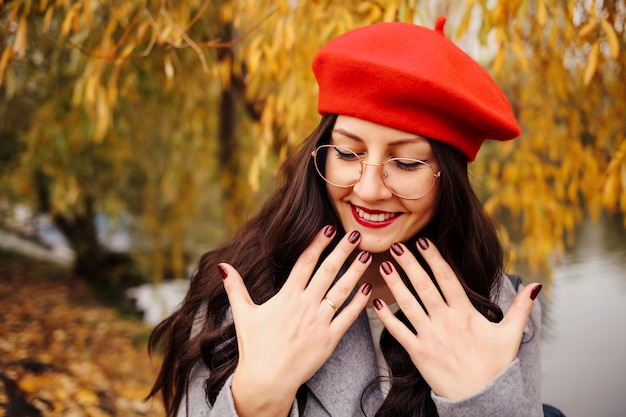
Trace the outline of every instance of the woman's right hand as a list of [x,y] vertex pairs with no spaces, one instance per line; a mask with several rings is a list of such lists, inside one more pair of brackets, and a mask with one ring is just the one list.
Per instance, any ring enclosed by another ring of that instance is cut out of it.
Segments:
[[238,341],[239,357],[231,388],[237,411],[240,416],[279,416],[288,414],[298,388],[314,374],[330,356],[341,338],[356,319],[367,303],[371,287],[366,283],[337,315],[335,309],[342,306],[371,262],[371,255],[366,252],[361,252],[340,279],[333,283],[342,265],[358,244],[361,236],[357,230],[344,237],[313,274],[322,252],[331,241],[335,233],[334,226],[328,226],[315,237],[313,241],[300,256],[281,290],[264,304],[257,305],[252,301],[241,277],[233,267],[224,263],[217,266],[224,279],[225,288],[231,307]]

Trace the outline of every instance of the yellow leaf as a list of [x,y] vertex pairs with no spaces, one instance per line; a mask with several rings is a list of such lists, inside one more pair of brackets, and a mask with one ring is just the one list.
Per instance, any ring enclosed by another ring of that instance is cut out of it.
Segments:
[[90,106],[94,104],[96,100],[97,91],[98,85],[98,77],[97,79],[98,74],[94,72],[87,78],[85,82],[84,93],[84,100],[86,104]]
[[76,12],[76,8],[71,8],[67,13],[65,17],[61,26],[61,34],[65,36],[69,33],[72,26],[73,20]]
[[[13,5],[12,9],[11,7],[11,12],[8,19],[8,22],[14,22],[20,10],[21,6],[21,2],[14,2]],[[4,4],[2,3],[0,3],[0,4]]]
[[7,45],[2,53],[0,57],[0,85],[4,84],[3,83],[4,75],[9,62],[10,62],[13,56],[13,49],[11,45]]
[[367,1],[365,2],[361,2],[357,5],[356,10],[356,12],[360,14],[364,14],[370,10],[372,6],[373,6],[371,2]]
[[84,0],[83,5],[83,19],[85,23],[85,27],[89,29],[92,29],[93,14],[91,2],[90,0]]
[[80,387],[74,395],[75,400],[80,404],[91,405],[96,405],[99,403],[99,399],[97,395],[92,391]]
[[85,82],[84,78],[80,77],[76,82],[73,91],[72,98],[71,102],[73,107],[76,107],[81,103],[83,95],[85,92]]
[[54,15],[54,7],[49,7],[46,11],[44,15],[43,24],[43,30],[42,28],[43,33],[45,33],[49,32],[50,27],[53,15]]
[[620,43],[617,35],[613,27],[606,19],[601,19],[601,26],[607,35],[609,46],[610,55],[613,59],[617,59],[619,55]]
[[174,75],[174,68],[171,60],[171,56],[169,54],[165,56],[164,63],[164,71],[166,76],[169,80],[173,79]]
[[578,36],[582,38],[586,36],[588,34],[596,27],[597,23],[595,20],[590,20],[582,26],[578,34]]
[[231,2],[224,2],[220,8],[219,13],[220,21],[223,22],[228,22],[232,21],[234,13],[233,7],[233,3]]
[[385,12],[383,18],[383,22],[392,22],[396,20],[396,16],[398,11],[398,6],[395,4],[390,4],[385,8]]
[[547,19],[547,9],[544,0],[538,0],[537,3],[536,17],[539,24],[542,28],[545,24]]
[[605,182],[603,191],[602,196],[602,204],[611,210],[614,210],[615,206],[615,202],[617,201],[617,196],[615,192],[617,184],[617,175],[609,175]]
[[588,57],[584,71],[583,80],[585,86],[589,85],[595,74],[597,70],[599,58],[599,46],[597,42],[595,42],[592,47]]
[[28,34],[26,16],[24,13],[20,17],[15,37],[14,43],[14,47],[15,55],[19,58],[24,58],[26,54],[27,42]]
[[110,122],[110,110],[107,101],[107,95],[106,90],[99,85],[97,97],[96,128],[94,138],[94,140],[98,143],[102,142],[107,132]]
[[141,43],[144,37],[147,32],[148,28],[150,28],[150,22],[146,20],[140,24],[139,25],[136,31],[136,35],[137,43]]
[[493,66],[493,70],[495,75],[498,76],[500,75],[501,71],[504,61],[505,51],[504,45],[502,42],[499,47],[498,51],[494,59]]
[[18,385],[21,390],[27,393],[33,393],[41,386],[37,377],[29,374],[27,374],[22,378],[18,381]]

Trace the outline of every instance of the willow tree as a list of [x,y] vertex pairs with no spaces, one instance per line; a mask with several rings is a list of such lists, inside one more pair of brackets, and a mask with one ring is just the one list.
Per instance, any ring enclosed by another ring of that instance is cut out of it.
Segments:
[[[549,255],[562,253],[568,243],[573,243],[575,226],[587,215],[597,219],[603,209],[612,214],[621,213],[626,228],[626,77],[626,3],[619,1],[558,1],[539,0],[535,1],[498,1],[494,9],[487,9],[482,1],[478,7],[484,16],[479,32],[482,41],[490,41],[497,48],[490,66],[513,100],[523,131],[521,139],[501,145],[495,151],[497,155],[486,153],[476,167],[494,193],[486,203],[494,214],[509,213],[515,220],[509,230],[522,236],[514,253],[536,265],[546,264]],[[462,32],[471,19],[467,13],[458,30]]]
[[[226,219],[224,234],[241,224],[263,198],[272,170],[311,131],[318,119],[315,109],[317,89],[310,70],[311,57],[328,39],[355,27],[380,21],[403,21],[431,25],[439,14],[448,15],[447,36],[485,46],[485,66],[493,71],[511,99],[524,131],[521,140],[490,146],[473,165],[473,173],[493,191],[484,198],[493,215],[512,214],[513,220],[503,233],[519,230],[525,237],[513,253],[540,263],[563,248],[564,242],[585,213],[626,211],[624,96],[624,7],[621,2],[513,0],[453,2],[379,1],[345,2],[339,1],[201,0],[55,1],[0,1],[4,29],[1,35],[0,84],[3,90],[3,129],[19,139],[19,164],[9,174],[11,195],[33,195],[44,178],[50,212],[69,221],[85,216],[89,204],[101,211],[130,210],[147,230],[152,269],[160,275],[168,256],[175,274],[182,275],[185,240],[201,218]],[[27,124],[16,111],[29,108]],[[24,104],[24,98],[34,93],[37,99]]]

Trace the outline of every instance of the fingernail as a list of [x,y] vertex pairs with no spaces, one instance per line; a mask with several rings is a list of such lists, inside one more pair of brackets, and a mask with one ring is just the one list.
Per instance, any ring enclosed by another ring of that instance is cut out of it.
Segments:
[[361,294],[367,295],[365,296],[369,295],[372,289],[372,288],[371,284],[367,283],[365,283],[361,291],[363,293]]
[[381,264],[383,271],[386,275],[390,275],[392,273],[393,269],[391,263],[387,261],[383,261]]
[[371,254],[367,251],[362,251],[358,258],[360,262],[365,263],[367,263],[369,260],[371,256]]
[[353,244],[357,242],[360,237],[360,232],[355,230],[349,236],[348,241]]
[[403,248],[398,243],[394,243],[391,245],[391,249],[395,255],[399,256],[403,254],[404,252]]
[[373,300],[373,305],[376,309],[377,310],[381,310],[383,307],[382,301],[378,298]]
[[419,246],[422,250],[424,250],[428,249],[429,245],[428,241],[424,238],[423,237],[419,237],[417,240],[417,242]]
[[227,269],[223,266],[223,265],[219,264],[216,266],[218,271],[222,278],[222,279],[226,279],[228,275]]
[[542,286],[543,285],[539,284],[535,286],[531,292],[530,296],[531,300],[535,300],[542,288]]
[[333,236],[336,230],[335,226],[331,225],[328,225],[324,230],[324,235],[329,238]]

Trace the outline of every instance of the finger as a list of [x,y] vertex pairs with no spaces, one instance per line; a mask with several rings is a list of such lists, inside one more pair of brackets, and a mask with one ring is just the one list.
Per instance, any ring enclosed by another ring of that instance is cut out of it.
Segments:
[[336,228],[332,225],[328,225],[319,231],[309,246],[301,253],[296,262],[283,287],[286,290],[304,290],[307,285],[323,251],[332,240],[336,232]]
[[396,317],[383,300],[379,299],[375,299],[373,302],[374,308],[378,317],[385,327],[396,340],[404,347],[407,352],[411,352],[415,351],[414,347],[417,342],[416,336],[411,329],[410,329]]
[[428,314],[421,305],[402,280],[398,273],[390,262],[384,261],[381,265],[379,271],[389,289],[394,297],[397,304],[415,328],[421,328],[428,319]]
[[409,279],[423,304],[428,312],[432,314],[434,310],[442,308],[446,306],[445,302],[442,296],[432,280],[416,259],[402,243],[394,243],[391,248],[391,252],[393,256],[406,273]]
[[353,298],[332,321],[330,327],[330,331],[333,335],[335,340],[339,340],[346,332],[350,326],[354,323],[369,301],[371,294],[372,287],[369,283],[365,283],[360,288]]
[[232,311],[234,317],[236,317],[239,311],[246,307],[249,307],[255,305],[249,294],[241,276],[231,265],[224,263],[217,264],[218,271],[223,279],[224,286]]
[[357,230],[352,232],[343,237],[337,245],[321,264],[310,281],[307,290],[312,297],[321,300],[326,293],[337,276],[341,268],[350,254],[354,251],[360,239],[360,234]]
[[333,285],[328,291],[322,300],[322,309],[329,313],[329,320],[336,312],[354,290],[357,283],[372,261],[371,253],[363,250],[356,258],[345,273]]
[[417,239],[417,247],[420,252],[431,269],[435,277],[448,306],[459,305],[472,306],[464,289],[455,273],[447,262],[445,261],[435,245],[426,238],[421,237]]
[[519,334],[520,341],[521,340],[524,329],[531,314],[537,296],[542,288],[542,284],[529,284],[520,291],[514,299],[509,309],[500,324],[502,326],[507,327],[511,327],[516,334]]

